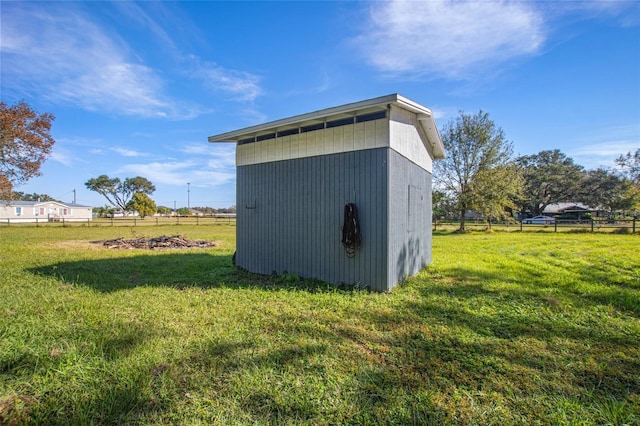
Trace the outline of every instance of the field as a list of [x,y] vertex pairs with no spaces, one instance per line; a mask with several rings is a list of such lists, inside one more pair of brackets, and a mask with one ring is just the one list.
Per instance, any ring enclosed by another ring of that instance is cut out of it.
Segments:
[[[638,234],[519,232],[473,232],[462,235],[446,232],[434,234],[434,264],[386,295],[350,288],[338,288],[292,276],[260,277],[232,267],[235,226],[220,224],[145,227],[4,227],[0,231],[0,424],[368,424],[640,424],[640,238]],[[107,249],[91,242],[106,238],[175,235],[218,241],[216,248],[155,251]]]

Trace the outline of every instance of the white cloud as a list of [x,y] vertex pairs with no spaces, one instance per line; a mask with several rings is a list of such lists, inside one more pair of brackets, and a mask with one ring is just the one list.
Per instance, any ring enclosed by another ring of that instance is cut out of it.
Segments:
[[189,180],[190,170],[194,167],[194,163],[190,161],[176,162],[155,162],[140,164],[130,164],[122,166],[116,173],[118,174],[125,173],[133,174],[145,177],[155,184],[178,185],[185,185]]
[[111,35],[78,10],[66,4],[62,7],[51,6],[44,8],[34,4],[19,3],[3,6],[2,52],[3,56],[3,72],[6,76],[3,86],[29,93],[35,93],[46,98],[51,102],[76,105],[88,110],[105,110],[122,114],[149,117],[175,117],[178,113],[173,104],[164,95],[163,81],[153,69],[128,57],[128,46],[116,36]]
[[210,154],[210,147],[206,143],[196,142],[190,142],[180,146],[176,150],[183,153],[187,154],[204,155]]
[[229,168],[227,163],[217,164],[215,162],[194,160],[183,160],[185,161],[155,162],[140,164],[128,164],[121,167],[115,174],[132,174],[143,176],[152,182],[157,185],[172,185],[179,186],[186,185],[188,181],[194,187],[208,187],[225,184],[235,179],[235,169]]
[[252,102],[264,92],[259,84],[260,80],[258,76],[247,72],[227,69],[211,62],[203,61],[197,57],[192,55],[187,60],[189,67],[191,76],[202,80],[203,84],[209,89],[215,92],[221,92],[230,94],[234,101]]
[[566,154],[573,159],[576,163],[581,165],[587,169],[595,169],[601,167],[613,167],[615,164],[615,159],[624,154],[640,149],[640,127],[636,124],[633,125],[596,129],[589,138],[582,140],[573,142],[574,147],[567,150]]
[[[52,103],[77,106],[90,111],[100,111],[132,116],[177,119],[191,119],[203,113],[203,108],[181,100],[172,98],[169,94],[170,75],[166,70],[159,72],[144,62],[128,44],[112,28],[100,25],[96,19],[69,3],[62,5],[52,3],[38,4],[25,2],[3,5],[2,30],[2,66],[3,90],[12,91],[19,97],[39,96]],[[204,80],[205,86],[234,95],[235,100],[252,101],[262,93],[256,76],[241,71],[227,70],[214,64],[200,64],[197,79]],[[167,46],[173,46],[172,41],[159,25],[143,14],[138,19]],[[173,60],[180,62],[184,60],[180,52],[174,52]],[[139,10],[136,6],[132,14]]]
[[487,69],[494,69],[512,59],[537,53],[545,39],[542,16],[533,8],[532,3],[499,1],[494,2],[466,1],[447,2],[441,1],[408,1],[397,0],[386,2],[375,2],[371,7],[368,29],[355,40],[356,45],[360,48],[369,62],[375,67],[384,72],[452,78],[466,78]]
[[236,143],[217,143],[185,142],[187,143],[180,144],[176,151],[193,157],[194,156],[202,162],[206,162],[208,167],[214,168],[216,169],[226,167],[226,168],[235,167]]
[[50,160],[58,162],[70,168],[77,159],[77,157],[67,150],[63,149],[56,148],[52,152],[50,156]]
[[122,147],[113,147],[109,149],[123,156],[128,157],[143,157],[148,156],[148,154]]

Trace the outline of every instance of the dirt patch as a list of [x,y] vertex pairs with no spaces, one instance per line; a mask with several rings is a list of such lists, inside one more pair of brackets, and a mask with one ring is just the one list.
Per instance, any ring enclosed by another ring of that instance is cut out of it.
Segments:
[[140,238],[126,239],[121,237],[116,239],[92,241],[95,244],[100,244],[105,247],[111,249],[148,249],[152,250],[159,249],[203,248],[217,247],[218,243],[213,241],[201,240],[191,240],[179,235],[174,236],[164,236],[149,238],[142,237]]
[[58,248],[74,250],[101,250],[102,248],[86,240],[64,240],[66,241],[61,241],[51,242],[38,245],[41,246],[53,248]]

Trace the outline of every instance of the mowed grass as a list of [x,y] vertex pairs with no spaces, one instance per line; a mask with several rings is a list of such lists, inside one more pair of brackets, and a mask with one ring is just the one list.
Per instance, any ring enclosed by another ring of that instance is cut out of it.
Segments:
[[[235,226],[169,226],[140,229],[104,228],[0,228],[0,423],[17,424],[495,424],[640,424],[640,235],[519,233],[434,234],[434,264],[387,295],[327,285],[294,277],[261,277],[237,270],[232,266]],[[219,241],[217,248],[157,251],[103,249],[90,241],[117,237],[175,235]]]

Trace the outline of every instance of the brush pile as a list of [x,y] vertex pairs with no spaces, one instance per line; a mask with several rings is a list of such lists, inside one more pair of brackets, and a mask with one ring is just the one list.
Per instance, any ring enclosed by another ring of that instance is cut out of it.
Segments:
[[151,238],[139,237],[141,238],[126,239],[122,237],[116,239],[93,241],[93,243],[101,244],[105,247],[111,249],[169,249],[192,248],[200,248],[217,247],[216,243],[212,241],[200,240],[191,240],[179,235],[174,236],[163,236]]

